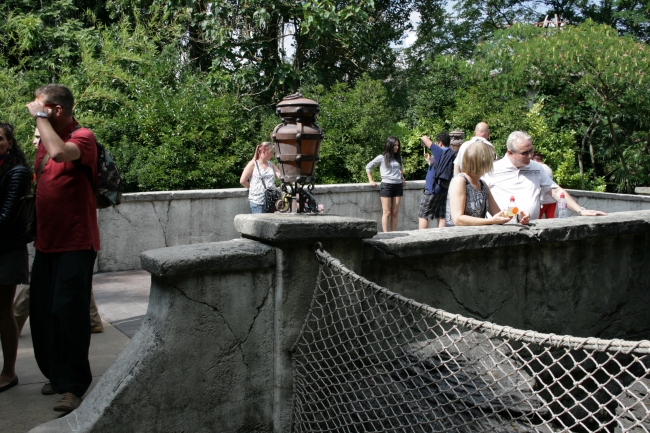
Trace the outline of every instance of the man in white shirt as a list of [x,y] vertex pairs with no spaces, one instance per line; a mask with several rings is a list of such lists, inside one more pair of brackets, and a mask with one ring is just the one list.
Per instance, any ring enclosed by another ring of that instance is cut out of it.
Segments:
[[469,140],[463,143],[458,150],[456,158],[454,161],[454,175],[459,174],[462,170],[462,161],[464,153],[467,148],[469,144],[473,143],[477,141],[481,141],[486,144],[494,148],[494,146],[488,141],[490,133],[488,125],[484,122],[481,122],[476,125],[475,130],[474,136]]
[[540,211],[540,194],[550,191],[552,196],[556,201],[560,199],[560,194],[564,194],[568,209],[582,216],[590,216],[607,215],[604,212],[586,209],[580,206],[569,194],[550,179],[540,164],[531,160],[534,152],[531,137],[522,131],[514,131],[507,139],[507,153],[505,157],[495,162],[493,172],[486,174],[483,179],[489,187],[493,196],[500,208],[507,208],[511,196],[513,196],[520,211],[529,212],[531,220],[538,219]]

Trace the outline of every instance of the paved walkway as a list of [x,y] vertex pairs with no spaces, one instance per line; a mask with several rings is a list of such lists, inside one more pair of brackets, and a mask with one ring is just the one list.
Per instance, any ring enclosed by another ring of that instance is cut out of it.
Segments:
[[[93,375],[93,381],[88,392],[92,390],[97,382],[126,346],[141,324],[147,310],[150,282],[150,275],[143,270],[96,274],[93,280],[93,287],[97,304],[104,323],[105,331],[99,334],[92,334],[90,350],[90,362]],[[43,396],[39,391],[47,379],[41,374],[34,357],[28,320],[20,337],[16,369],[20,385],[0,394],[0,433],[23,433],[42,423],[57,418],[61,414],[51,409],[59,399],[59,395]]]

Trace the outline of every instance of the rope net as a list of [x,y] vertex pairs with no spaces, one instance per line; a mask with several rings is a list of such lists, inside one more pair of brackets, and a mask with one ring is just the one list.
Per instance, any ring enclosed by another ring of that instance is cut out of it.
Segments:
[[650,341],[637,341],[588,339],[518,330],[445,312],[400,296],[353,273],[325,252],[317,251],[321,267],[311,307],[298,339],[292,348],[294,381],[294,429],[299,432],[580,432],[650,432],[650,374]]

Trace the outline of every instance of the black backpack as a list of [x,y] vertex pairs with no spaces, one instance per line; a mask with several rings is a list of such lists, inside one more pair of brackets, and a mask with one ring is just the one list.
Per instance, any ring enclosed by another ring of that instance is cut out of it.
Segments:
[[439,184],[443,189],[448,189],[450,182],[453,177],[453,170],[454,172],[453,162],[457,154],[450,148],[443,148],[443,152],[440,158],[440,160],[434,163],[435,169],[434,185]]
[[[121,204],[121,197],[124,187],[124,182],[120,175],[113,158],[103,145],[96,141],[97,151],[97,184],[94,189],[96,197],[96,208],[101,209]],[[92,186],[91,175],[88,171],[84,170]],[[82,127],[77,127],[72,133],[76,131]],[[70,137],[73,137],[71,132]]]

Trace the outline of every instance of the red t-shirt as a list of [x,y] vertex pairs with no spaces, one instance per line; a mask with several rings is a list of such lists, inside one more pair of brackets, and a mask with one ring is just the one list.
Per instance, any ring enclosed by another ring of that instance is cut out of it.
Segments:
[[[91,249],[97,252],[100,248],[100,239],[97,221],[96,202],[94,189],[90,182],[88,174],[92,173],[93,185],[97,183],[97,149],[94,134],[87,128],[74,129],[77,125],[76,119],[59,136],[66,142],[78,145],[81,155],[77,161],[58,163],[50,158],[43,169],[37,183],[36,204],[37,229],[34,247],[41,252],[49,253]],[[47,151],[41,142],[39,143],[34,165],[36,173]]]

